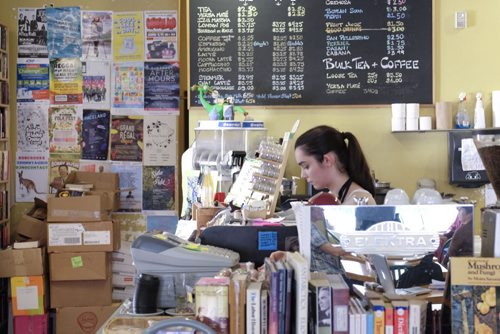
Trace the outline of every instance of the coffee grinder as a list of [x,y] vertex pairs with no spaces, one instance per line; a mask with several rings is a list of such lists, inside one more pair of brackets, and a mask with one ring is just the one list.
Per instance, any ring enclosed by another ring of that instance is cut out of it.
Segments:
[[478,132],[474,137],[474,142],[478,150],[481,159],[484,165],[488,178],[491,183],[497,198],[497,202],[493,206],[489,206],[483,209],[481,215],[481,257],[500,257],[500,132],[496,134]]

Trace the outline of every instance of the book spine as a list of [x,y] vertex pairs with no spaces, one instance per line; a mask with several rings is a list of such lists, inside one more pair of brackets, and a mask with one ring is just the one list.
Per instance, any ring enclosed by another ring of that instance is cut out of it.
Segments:
[[252,288],[247,290],[246,325],[247,323],[246,332],[248,334],[260,334],[260,327],[261,329],[260,319],[261,295],[260,290]]
[[261,329],[260,333],[263,334],[268,334],[268,290],[263,288],[261,291]]
[[393,334],[394,332],[394,326],[393,309],[392,304],[388,303],[386,303],[385,306],[385,334]]
[[372,310],[368,310],[366,314],[367,318],[367,334],[374,334],[374,314]]
[[393,310],[394,328],[394,334],[408,334],[408,305],[395,305]]
[[343,289],[332,289],[332,314],[333,334],[349,334],[349,315],[348,311],[349,307],[349,290]]
[[279,328],[279,274],[276,270],[271,275],[271,283],[269,293],[269,334],[279,334],[278,330]]
[[385,307],[382,305],[375,305],[371,308],[373,309],[374,323],[374,334],[384,334],[385,332]]
[[286,294],[285,317],[285,334],[291,334],[292,330],[291,331],[292,324],[291,324],[292,302],[292,288],[293,274],[293,270],[289,264],[285,263],[286,269],[287,267],[286,278]]

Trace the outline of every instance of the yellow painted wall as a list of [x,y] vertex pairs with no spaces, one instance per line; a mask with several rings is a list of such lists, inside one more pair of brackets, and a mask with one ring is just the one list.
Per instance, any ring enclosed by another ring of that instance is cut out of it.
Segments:
[[[378,179],[391,182],[391,186],[405,189],[411,197],[416,188],[416,181],[420,178],[427,177],[436,179],[439,191],[468,197],[477,201],[480,207],[483,203],[483,189],[466,189],[453,187],[448,184],[447,151],[447,136],[445,132],[395,134],[391,133],[390,124],[391,113],[389,105],[370,107],[307,107],[271,109],[265,108],[248,108],[255,119],[263,120],[271,136],[278,137],[291,128],[294,120],[301,119],[300,132],[319,124],[328,124],[336,127],[343,131],[350,131],[357,136]],[[435,95],[435,101],[456,101],[459,91],[466,91],[469,97],[469,110],[473,109],[473,97],[477,91],[483,92],[487,119],[487,124],[491,124],[491,90],[500,89],[500,47],[498,31],[498,14],[500,10],[500,1],[496,0],[471,1],[467,0],[435,0],[434,38]],[[80,6],[84,9],[98,10],[103,9],[116,11],[139,10],[179,9],[181,21],[181,91],[188,91],[186,46],[187,42],[186,25],[186,0],[88,0],[84,1],[66,0],[50,1],[56,6]],[[1,0],[0,5],[0,21],[12,28],[10,49],[15,51],[15,33],[18,7],[37,7],[49,2],[30,0]],[[205,111],[197,107],[189,111],[189,141],[193,140],[195,127],[198,120],[207,118]],[[455,11],[468,11],[468,29],[454,30],[454,15]],[[291,157],[287,167],[287,176],[299,175],[299,169]],[[433,106],[424,106],[420,112],[424,115],[433,115]],[[11,57],[11,69],[14,69],[15,57]],[[15,87],[15,79],[11,76],[11,87]],[[11,97],[13,102],[15,96],[12,89]]]
[[[426,177],[436,179],[438,191],[456,194],[456,197],[465,196],[478,201],[479,208],[483,205],[483,189],[466,189],[453,187],[448,184],[447,149],[447,132],[391,134],[391,111],[389,105],[372,107],[329,107],[315,108],[307,107],[275,109],[253,108],[248,110],[255,119],[264,121],[270,135],[278,137],[291,128],[295,119],[301,119],[300,133],[316,125],[327,124],[344,131],[349,131],[356,135],[360,141],[371,167],[375,172],[378,179],[391,182],[391,186],[405,189],[411,197],[416,189],[416,180]],[[491,125],[491,91],[500,89],[500,37],[498,33],[500,1],[496,0],[471,1],[467,0],[434,0],[434,29],[435,48],[434,49],[435,101],[457,101],[460,90],[467,92],[469,99],[469,110],[473,111],[476,92],[483,91],[487,120],[487,124]],[[189,115],[190,139],[194,139],[194,128],[198,120],[207,118],[205,110],[191,110]],[[469,25],[467,29],[458,30],[454,28],[454,15],[455,11],[467,11]],[[286,176],[301,175],[299,170],[292,156],[288,163]],[[434,115],[433,106],[424,106],[421,115]]]

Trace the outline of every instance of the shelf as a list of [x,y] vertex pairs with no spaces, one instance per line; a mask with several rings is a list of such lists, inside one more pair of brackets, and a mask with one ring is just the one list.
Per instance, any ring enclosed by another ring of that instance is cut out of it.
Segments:
[[9,220],[8,218],[6,219],[0,220],[0,225],[2,225],[10,221]]
[[8,104],[1,104],[0,102],[0,107],[8,108],[10,105]]
[[499,127],[494,128],[490,127],[491,128],[477,129],[472,129],[474,128],[468,129],[445,129],[419,130],[399,131],[390,131],[395,134],[404,133],[420,133],[433,132],[437,133],[442,132],[448,133],[449,132],[468,132],[479,133],[483,131],[487,132],[500,131]]

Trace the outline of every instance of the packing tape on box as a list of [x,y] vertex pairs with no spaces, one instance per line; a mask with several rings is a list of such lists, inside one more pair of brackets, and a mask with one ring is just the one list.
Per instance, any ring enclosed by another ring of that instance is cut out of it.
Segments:
[[103,219],[102,218],[102,212],[98,211],[87,211],[89,210],[75,212],[75,210],[58,209],[54,209],[52,212],[52,216],[57,217],[75,217],[75,220],[78,220],[79,217],[87,219],[89,218],[99,220]]

